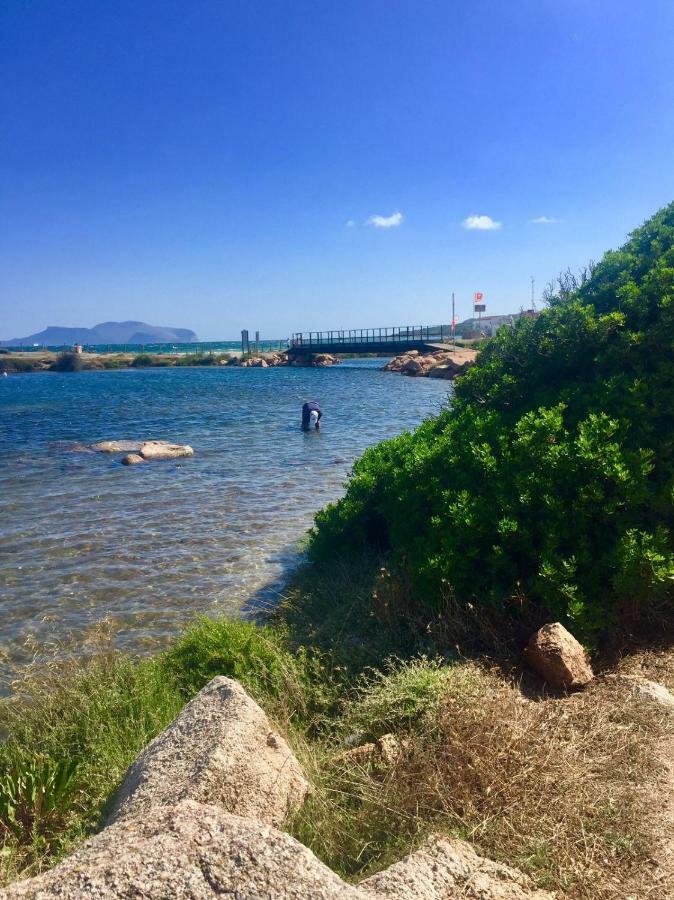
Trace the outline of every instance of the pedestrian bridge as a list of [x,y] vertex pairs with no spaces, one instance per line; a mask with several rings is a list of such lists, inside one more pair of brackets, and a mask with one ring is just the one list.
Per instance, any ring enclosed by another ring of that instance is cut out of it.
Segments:
[[342,353],[378,353],[396,355],[412,350],[423,352],[446,346],[453,338],[451,326],[447,325],[436,326],[408,326],[295,333],[291,338],[289,352],[292,357],[321,353],[333,354]]

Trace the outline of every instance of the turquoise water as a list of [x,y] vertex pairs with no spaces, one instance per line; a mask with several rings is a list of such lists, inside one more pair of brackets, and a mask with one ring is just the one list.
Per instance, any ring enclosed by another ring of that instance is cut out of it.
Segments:
[[[297,558],[296,544],[321,506],[340,496],[351,462],[369,445],[414,426],[445,403],[449,383],[430,379],[411,379],[380,371],[385,360],[371,358],[328,368],[196,368],[29,374],[0,378],[0,678],[7,679],[17,666],[66,646],[77,653],[104,622],[116,646],[140,652],[157,646],[197,613],[235,611],[248,603],[270,603],[285,571]],[[194,458],[124,467],[117,456],[78,451],[76,446],[104,439],[158,438],[193,445]],[[299,428],[301,403],[316,398],[324,409],[323,430],[304,434]]]

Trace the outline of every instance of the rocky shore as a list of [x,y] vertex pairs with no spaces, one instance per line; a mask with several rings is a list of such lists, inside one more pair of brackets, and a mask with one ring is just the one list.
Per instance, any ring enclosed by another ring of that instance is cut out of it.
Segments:
[[238,357],[233,357],[228,361],[227,365],[243,367],[259,367],[263,368],[283,366],[304,367],[322,367],[335,365],[340,363],[340,358],[330,354],[321,354],[305,355],[289,359],[288,352],[280,352],[242,359]]
[[421,376],[451,380],[459,375],[474,362],[477,355],[476,351],[465,348],[454,347],[450,350],[437,350],[431,353],[422,354],[417,350],[412,350],[394,358],[384,367],[386,371],[395,372],[405,375],[417,377]]
[[248,368],[262,368],[286,366],[303,367],[319,367],[335,365],[341,361],[338,356],[323,353],[291,358],[287,351],[263,352],[253,356],[244,356],[239,352],[179,354],[88,353],[77,354],[69,352],[59,354],[49,351],[23,352],[7,352],[0,353],[0,373],[10,375],[34,372],[57,371],[111,370],[129,368],[228,366]]
[[[411,852],[382,870],[354,883],[347,882],[316,856],[308,846],[285,831],[317,794],[309,775],[282,733],[237,679],[220,675],[213,677],[131,763],[109,803],[98,832],[52,869],[0,889],[0,900],[89,900],[130,900],[141,897],[150,900],[208,900],[224,896],[250,900],[338,900],[456,900],[562,900],[562,894],[538,888],[522,870],[480,854],[470,842],[432,832]],[[560,623],[550,623],[532,635],[524,659],[560,700],[539,696],[539,703],[571,703],[596,679],[585,650]],[[415,759],[414,733],[403,738],[390,734],[333,756],[333,763],[349,772],[352,780],[374,771],[383,782],[396,776],[396,769]],[[604,688],[613,679],[612,705],[628,704],[637,718],[643,704],[667,716],[674,708],[674,697],[665,687],[634,673],[603,676]],[[665,804],[656,816],[663,835],[653,862],[661,874],[662,897],[669,896],[672,809]],[[662,791],[668,802],[674,785],[670,743],[663,741],[658,750],[663,776],[647,790]],[[537,706],[522,693],[519,705]]]
[[461,897],[471,900],[549,900],[554,895],[535,889],[523,872],[480,856],[466,841],[433,836],[407,857],[354,886],[344,881],[301,843],[281,830],[285,820],[304,803],[312,789],[298,760],[264,713],[237,681],[219,676],[202,689],[166,730],[151,742],[131,766],[113,802],[105,828],[48,873],[12,884],[0,894],[4,900],[66,898],[72,900],[125,898],[209,900],[223,895],[249,900],[280,898],[342,898],[352,900],[401,900],[412,897],[437,900]]

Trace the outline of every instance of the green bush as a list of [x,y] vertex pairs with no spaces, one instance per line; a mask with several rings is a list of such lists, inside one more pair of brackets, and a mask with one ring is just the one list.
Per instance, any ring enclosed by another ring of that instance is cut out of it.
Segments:
[[230,354],[219,354],[212,352],[198,352],[190,354],[186,354],[176,357],[175,362],[175,366],[210,366],[223,365],[229,362],[232,358]]
[[83,364],[81,355],[71,351],[66,351],[59,354],[56,360],[50,365],[50,370],[60,372],[74,372],[82,370]]
[[621,250],[610,253],[578,281],[565,275],[539,318],[521,318],[513,329],[502,328],[480,353],[476,365],[458,381],[452,406],[416,430],[370,449],[356,462],[345,497],[318,514],[309,550],[317,560],[367,544],[384,550],[408,573],[419,601],[433,608],[444,598],[518,616],[524,610],[565,620],[581,638],[593,642],[622,619],[639,619],[656,611],[672,611],[674,588],[674,355],[674,203],[639,228]]
[[134,358],[131,363],[131,367],[150,367],[154,365],[154,359],[150,354],[146,353],[141,353]]

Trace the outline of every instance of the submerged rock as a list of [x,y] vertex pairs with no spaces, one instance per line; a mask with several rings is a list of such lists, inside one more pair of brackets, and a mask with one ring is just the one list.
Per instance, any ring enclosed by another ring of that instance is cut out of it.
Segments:
[[139,453],[144,460],[161,460],[192,456],[194,452],[192,447],[188,445],[182,445],[174,444],[164,441],[155,440],[144,442],[140,447]]
[[190,456],[194,453],[193,448],[188,445],[174,444],[164,440],[135,441],[127,440],[105,440],[90,444],[90,450],[107,453],[125,453],[134,456],[140,456],[142,460],[134,459],[127,462],[126,458],[121,461],[126,464],[132,464],[144,460],[154,459],[159,460]]
[[560,623],[554,623],[541,627],[531,638],[525,652],[525,659],[551,686],[563,689],[577,689],[583,687],[593,680],[594,675],[584,648],[568,630]]
[[308,793],[309,785],[300,766],[285,740],[273,730],[265,714],[236,681],[221,676],[214,679],[188,704],[171,725],[148,745],[128,771],[114,802],[109,821],[145,814],[154,806],[171,804],[187,799],[214,804],[231,813],[256,818],[269,824],[280,825],[288,813],[299,807]]
[[105,440],[91,444],[91,450],[109,453],[126,452],[138,452],[140,448],[142,441],[116,440]]
[[121,461],[123,465],[133,465],[145,462],[145,459],[140,455],[136,453],[131,453],[124,456]]

